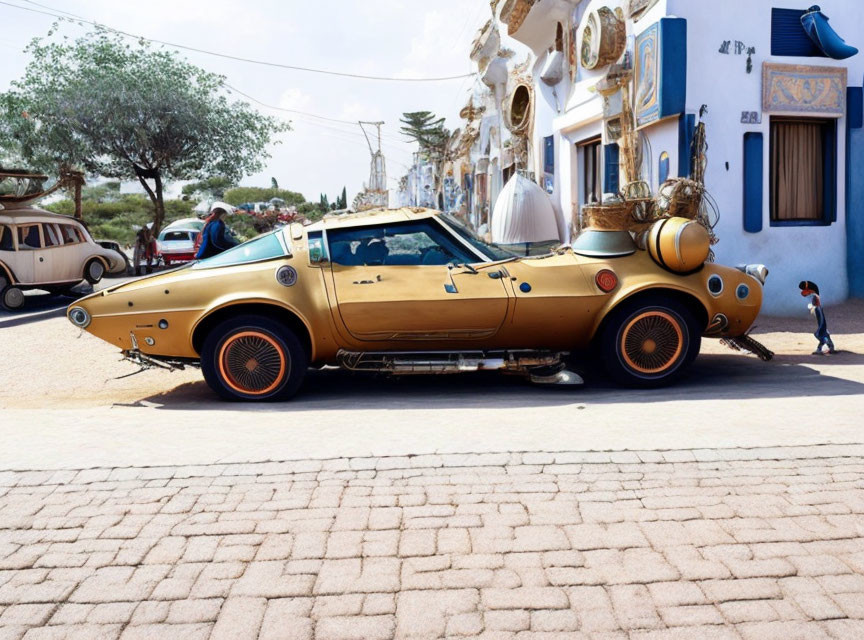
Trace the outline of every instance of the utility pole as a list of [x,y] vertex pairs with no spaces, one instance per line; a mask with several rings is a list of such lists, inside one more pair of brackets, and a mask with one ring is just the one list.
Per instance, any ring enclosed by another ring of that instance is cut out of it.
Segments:
[[[385,159],[382,151],[381,128],[385,123],[382,121],[376,122],[358,121],[369,148],[371,157],[369,182],[366,187],[366,193],[370,201],[368,204],[385,207],[388,205],[387,190],[387,183]],[[377,149],[374,149],[364,126],[364,125],[373,126],[377,128]]]

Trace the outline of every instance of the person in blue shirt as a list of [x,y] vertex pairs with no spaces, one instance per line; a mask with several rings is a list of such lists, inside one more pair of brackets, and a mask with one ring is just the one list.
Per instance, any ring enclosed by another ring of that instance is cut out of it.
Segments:
[[817,329],[814,335],[819,341],[818,346],[812,355],[825,355],[821,348],[827,345],[829,354],[836,353],[835,346],[827,329],[827,324],[819,293],[818,285],[810,281],[803,281],[799,283],[799,288],[802,296],[811,298],[808,308],[811,314],[815,316],[817,321]]
[[207,222],[202,230],[200,234],[201,240],[200,246],[196,255],[196,259],[202,259],[214,256],[234,246],[238,243],[227,233],[225,223],[222,218],[228,211],[227,206],[220,203],[215,203]]

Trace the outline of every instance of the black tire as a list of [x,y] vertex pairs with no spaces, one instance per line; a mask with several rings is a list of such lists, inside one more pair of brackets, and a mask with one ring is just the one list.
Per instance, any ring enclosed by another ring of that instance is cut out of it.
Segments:
[[93,258],[85,265],[83,277],[89,284],[94,285],[100,282],[104,276],[106,271],[104,264],[99,259]]
[[5,286],[0,293],[0,307],[12,311],[20,309],[24,306],[25,298],[22,290],[14,286]]
[[303,381],[308,365],[308,357],[299,339],[291,330],[274,320],[263,316],[241,315],[224,321],[212,329],[205,339],[201,352],[202,372],[207,383],[221,398],[231,401],[286,401],[295,394]]
[[664,386],[675,381],[695,359],[701,347],[701,332],[693,314],[686,305],[671,297],[657,296],[641,296],[616,308],[607,319],[599,336],[600,353],[604,367],[612,379],[625,386],[648,388]]

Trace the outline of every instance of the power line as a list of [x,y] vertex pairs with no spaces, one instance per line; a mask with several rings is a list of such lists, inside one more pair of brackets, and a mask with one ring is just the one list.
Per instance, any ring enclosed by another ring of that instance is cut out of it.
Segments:
[[[359,126],[358,121],[333,118],[299,110],[280,107],[266,103],[228,84],[223,82],[223,86],[229,90],[254,102],[259,105],[272,110],[289,113],[298,116],[319,119],[324,121],[350,125],[353,127]],[[384,137],[400,144],[407,142],[397,137],[387,134],[383,134]]]
[[105,29],[123,36],[176,48],[236,61],[297,71],[366,80],[400,82],[436,82],[463,79],[476,73],[449,76],[426,78],[403,78],[357,74],[305,67],[252,59],[215,52],[198,48],[145,37],[127,32],[92,21],[70,13],[28,0],[24,1],[50,11],[25,7],[0,0],[0,4],[26,11],[46,15],[63,20],[77,22]]

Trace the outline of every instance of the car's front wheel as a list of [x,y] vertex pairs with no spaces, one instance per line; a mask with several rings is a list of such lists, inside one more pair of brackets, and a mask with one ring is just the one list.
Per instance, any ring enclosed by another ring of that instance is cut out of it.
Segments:
[[85,265],[84,274],[85,280],[92,285],[99,283],[105,274],[105,268],[101,260],[93,258]]
[[602,358],[605,369],[614,380],[627,386],[654,387],[665,385],[674,381],[697,356],[701,345],[701,333],[691,311],[677,299],[660,296],[640,298],[623,304],[613,311],[605,324],[600,337]]
[[0,291],[0,305],[9,310],[16,310],[22,308],[25,302],[25,297],[23,291],[17,287],[11,285],[3,287]]
[[208,385],[224,399],[235,401],[271,401],[286,400],[295,394],[303,380],[308,366],[308,359],[302,344],[293,332],[274,320],[261,316],[244,315],[228,319],[212,329],[205,339],[201,353],[202,372]]

